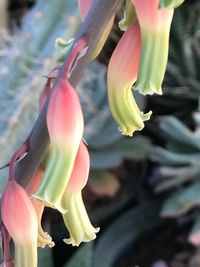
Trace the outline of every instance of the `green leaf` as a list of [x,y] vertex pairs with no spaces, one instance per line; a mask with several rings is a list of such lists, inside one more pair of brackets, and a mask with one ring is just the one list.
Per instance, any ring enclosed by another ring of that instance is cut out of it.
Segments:
[[196,165],[199,163],[200,159],[200,153],[189,153],[184,155],[179,153],[172,152],[166,149],[164,149],[160,147],[155,147],[151,149],[150,154],[150,158],[153,160],[162,164],[170,165],[174,166],[185,165],[193,164]]
[[188,129],[181,121],[174,117],[170,116],[168,116],[161,120],[159,127],[164,133],[168,135],[169,139],[175,141],[179,143],[183,143],[187,145],[189,145],[195,148],[199,148],[200,150],[200,134],[197,130],[197,132],[193,132]]
[[162,191],[171,189],[173,187],[177,187],[184,183],[197,179],[199,176],[200,178],[200,166],[196,166],[192,165],[194,166],[184,167],[179,167],[175,168],[169,167],[160,167],[160,171],[161,175],[165,177],[165,180],[155,187],[155,192],[162,192]]
[[[197,44],[199,43],[199,34],[198,34],[200,22],[200,8],[199,1],[196,1],[194,4],[190,5],[190,12],[188,12],[188,5],[183,5],[175,11],[170,34],[170,38],[169,61],[165,77],[165,92],[169,95],[178,96],[180,101],[177,101],[177,107],[182,103],[182,108],[181,112],[186,112],[186,107],[184,101],[182,102],[183,97],[187,99],[187,105],[194,103],[193,101],[197,101],[199,94],[199,72],[197,71],[199,68],[199,49]],[[170,5],[174,3],[182,3],[184,0],[160,0],[160,3],[164,5]]]
[[99,114],[94,115],[88,122],[86,122],[85,136],[89,145],[92,147],[99,148],[109,145],[121,139],[121,137],[122,137],[117,128],[117,126],[106,109],[107,109],[105,101],[105,106],[103,111]]
[[52,252],[53,251],[52,248],[44,247],[46,248],[39,248],[38,251],[38,266],[41,267],[52,267],[54,266]]
[[93,169],[90,173],[89,185],[92,191],[97,195],[101,196],[114,197],[118,190],[119,190],[120,186],[119,180],[112,174],[106,171],[94,170]]
[[139,160],[137,161],[144,159],[151,146],[149,141],[147,138],[140,136],[132,138],[130,138],[122,137],[118,142],[106,146],[99,149],[91,148],[91,164],[92,168],[97,169],[110,168],[115,167],[121,164],[123,160],[124,159],[128,159]]
[[200,189],[200,182],[196,182],[185,189],[181,189],[177,192],[171,195],[165,202],[163,206],[161,214],[166,217],[176,217],[181,215],[185,213],[191,209],[192,208],[200,205],[200,193],[199,195]]
[[121,254],[134,242],[137,240],[140,235],[144,233],[161,224],[161,221],[158,217],[158,211],[160,207],[159,201],[150,201],[136,208],[133,208],[120,215],[120,217],[115,219],[115,220],[100,236],[97,244],[95,248],[94,258],[94,262],[93,267],[111,267],[115,263],[119,256]]
[[93,243],[91,242],[89,243],[87,243],[81,246],[77,251],[72,257],[70,260],[64,267],[93,267],[92,263],[93,249]]

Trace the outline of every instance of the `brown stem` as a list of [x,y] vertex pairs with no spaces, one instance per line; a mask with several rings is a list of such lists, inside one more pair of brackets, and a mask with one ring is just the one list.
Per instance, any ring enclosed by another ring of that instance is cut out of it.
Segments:
[[[90,61],[91,56],[95,50],[95,49],[106,26],[110,19],[114,14],[119,4],[123,2],[123,0],[94,0],[93,4],[89,12],[89,13],[80,29],[74,42],[75,45],[81,37],[86,36],[88,43],[87,42],[88,48],[84,56],[80,58],[78,62],[74,68],[72,73],[70,77],[70,82],[74,88],[76,87],[83,75],[83,73]],[[29,142],[29,152],[26,157],[16,164],[15,173],[15,177],[21,184],[26,185],[34,174],[44,157],[49,143],[49,138],[46,121],[46,115],[49,98],[49,96],[28,138]],[[58,75],[58,76],[62,75],[62,67]]]
[[9,180],[11,180],[15,179],[15,177],[14,172],[16,163],[19,158],[20,160],[20,157],[24,155],[28,150],[28,143],[23,143],[15,152],[12,157],[10,162],[9,169]]
[[[70,53],[69,54],[63,65],[61,72],[59,74],[58,79],[61,77],[65,79],[69,79],[74,68],[75,68],[76,64],[80,57],[84,56],[84,54],[82,55],[80,55],[81,51],[85,48],[87,49],[88,48],[87,45],[88,41],[86,36],[82,36],[73,46]],[[88,50],[85,50],[85,54],[86,52]]]

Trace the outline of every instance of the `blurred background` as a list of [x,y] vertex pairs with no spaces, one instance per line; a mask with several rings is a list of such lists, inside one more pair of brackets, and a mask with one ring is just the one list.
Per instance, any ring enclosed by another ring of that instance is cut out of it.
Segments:
[[[153,110],[153,115],[143,131],[135,134],[133,138],[122,137],[110,114],[106,94],[106,72],[109,59],[121,35],[118,23],[123,14],[123,6],[119,10],[111,34],[98,59],[89,66],[78,88],[85,116],[85,128],[84,137],[88,144],[91,158],[90,179],[84,191],[84,198],[91,220],[95,226],[100,226],[101,230],[94,242],[84,244],[77,248],[70,247],[61,241],[67,234],[61,216],[55,211],[46,209],[43,219],[44,228],[50,232],[56,244],[52,249],[47,248],[39,250],[39,267],[154,267],[200,267],[200,105],[200,1],[186,0],[184,4],[175,11],[171,32],[169,60],[164,83],[164,95],[143,97],[136,95],[137,100],[144,110]],[[44,77],[58,62],[62,63],[64,52],[54,45],[56,38],[61,37],[66,41],[75,36],[81,23],[76,0],[0,0],[0,152],[0,166],[8,162],[14,150],[28,135],[38,115],[38,99],[45,82]],[[0,190],[4,189],[7,169],[0,172]]]

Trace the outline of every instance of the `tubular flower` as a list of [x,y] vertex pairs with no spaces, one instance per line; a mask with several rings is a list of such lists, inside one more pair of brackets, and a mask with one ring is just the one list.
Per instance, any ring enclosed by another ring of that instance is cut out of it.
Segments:
[[75,159],[78,149],[83,133],[83,115],[78,95],[74,89],[65,78],[61,77],[55,86],[50,97],[47,113],[47,125],[50,137],[51,146],[51,150],[44,176],[37,190],[33,196],[43,201],[47,205],[55,208],[63,213],[67,211],[60,206],[60,201],[67,185],[72,171]]
[[143,120],[144,122],[150,118],[151,112],[147,114],[143,114],[139,109],[137,105],[133,96],[131,88],[137,77],[138,68],[139,64],[141,43],[141,36],[139,27],[137,23],[128,28],[124,33],[117,46],[113,53],[109,63],[108,70],[108,75],[107,79],[108,87],[108,95],[109,105],[113,116],[116,121],[119,125],[122,132],[122,134],[131,136],[135,130],[141,130],[144,126]]
[[[43,212],[45,207],[43,203],[43,202],[33,198],[31,198],[31,201],[36,213],[38,222],[38,237],[37,242],[38,246],[44,248],[47,244],[49,247],[53,247],[55,245],[50,235],[42,229],[41,221]],[[34,194],[39,186],[41,182],[42,178],[44,174],[44,171],[40,166],[36,173],[32,178],[30,182],[26,188],[26,192],[30,195]]]
[[[91,60],[93,60],[98,56],[102,49],[105,43],[112,28],[114,20],[115,15],[113,15],[110,19],[106,25],[103,33],[96,48],[91,57]],[[92,4],[93,0],[78,0],[78,5],[82,21],[84,21],[84,20],[88,13]]]
[[29,198],[27,194],[23,188],[14,180],[9,179],[6,187],[4,191],[2,196],[1,209],[1,214],[3,222],[10,235],[14,241],[15,247],[15,267],[37,267],[37,233],[38,229],[37,218],[35,211]]
[[78,246],[82,242],[88,242],[96,238],[96,234],[99,230],[99,228],[95,228],[92,226],[88,216],[82,199],[82,195],[81,191],[84,187],[87,181],[89,172],[90,164],[89,154],[85,144],[81,142],[76,158],[71,176],[62,198],[62,204],[64,208],[69,212],[63,214],[63,218],[70,235],[70,239],[63,239],[67,244],[71,244],[74,246]]
[[140,91],[144,95],[153,93],[162,94],[162,90],[161,86],[163,81],[167,63],[169,42],[169,35],[171,23],[173,15],[173,9],[159,9],[159,0],[132,0],[132,2],[135,6],[136,13],[138,18],[141,30],[142,36],[142,45],[139,70],[138,77],[136,84],[135,89]]

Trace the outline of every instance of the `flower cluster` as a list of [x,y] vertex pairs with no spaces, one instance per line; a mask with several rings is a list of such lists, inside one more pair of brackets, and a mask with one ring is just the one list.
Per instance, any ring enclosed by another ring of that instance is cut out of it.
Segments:
[[165,0],[165,7],[160,7],[160,0],[131,0],[127,2],[124,19],[119,24],[121,28],[125,31],[113,53],[108,66],[108,76],[107,80],[108,86],[108,96],[111,113],[118,124],[122,134],[132,136],[135,130],[141,130],[144,126],[144,122],[150,118],[151,112],[144,114],[140,110],[137,105],[133,95],[132,88],[140,93],[144,95],[149,94],[162,94],[161,84],[162,84],[167,63],[170,27],[175,6],[177,6],[177,1],[171,1],[167,4]]
[[[22,187],[15,179],[15,164],[30,151],[28,141],[16,150],[10,162],[8,181],[3,193],[1,201],[1,215],[3,224],[2,229],[5,253],[3,266],[30,267],[37,267],[37,247],[54,246],[54,242],[49,234],[43,230],[41,222],[43,212],[45,207],[52,207],[61,213],[65,224],[69,233],[69,237],[64,239],[65,243],[77,246],[82,242],[88,242],[94,239],[99,229],[92,226],[82,199],[82,191],[87,182],[90,168],[90,161],[88,149],[83,140],[84,118],[78,94],[70,82],[70,76],[78,60],[87,51],[88,37],[83,34],[74,44],[63,66],[54,69],[47,77],[47,81],[40,96],[39,111],[47,107],[46,121],[50,142],[45,158],[26,187]],[[111,111],[123,134],[132,136],[134,131],[143,129],[145,121],[150,118],[151,112],[144,114],[137,105],[132,90],[132,86],[142,94],[162,93],[161,87],[167,63],[169,34],[174,8],[184,0],[127,0],[124,19],[120,22],[120,27],[125,31],[113,53],[108,66],[108,98]],[[102,48],[112,27],[114,15],[109,20],[105,29],[99,39],[99,44],[91,56],[91,60],[97,56]],[[90,11],[93,0],[78,0],[82,21]],[[13,240],[15,247],[15,258],[14,263],[11,257],[9,245],[10,236]]]
[[[82,199],[82,190],[87,182],[90,166],[90,160],[88,150],[83,140],[83,133],[84,123],[82,110],[78,94],[69,81],[70,74],[75,62],[87,47],[87,40],[83,36],[73,47],[66,61],[57,77],[51,74],[46,78],[48,78],[40,97],[39,110],[41,110],[47,101],[45,100],[49,97],[46,120],[50,139],[50,144],[44,161],[40,166],[28,184],[25,188],[18,184],[14,176],[15,163],[28,152],[28,143],[23,144],[14,154],[10,162],[8,182],[2,196],[1,209],[1,215],[4,225],[15,244],[15,257],[14,266],[19,267],[37,267],[37,247],[54,246],[51,236],[43,230],[41,223],[42,215],[45,207],[51,207],[58,210],[62,214],[64,222],[69,232],[69,238],[64,240],[65,243],[77,246],[82,242],[88,242],[94,239],[100,228],[94,228],[90,221]],[[13,267],[13,262],[11,258],[9,265]],[[57,78],[54,84],[51,81]]]

